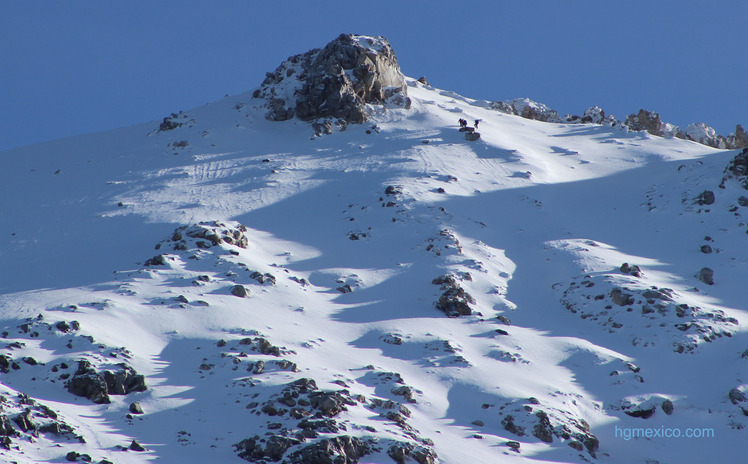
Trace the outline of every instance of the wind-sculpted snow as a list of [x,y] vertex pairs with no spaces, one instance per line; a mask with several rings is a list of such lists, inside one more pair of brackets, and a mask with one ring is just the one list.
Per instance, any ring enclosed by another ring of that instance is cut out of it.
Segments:
[[[411,108],[368,104],[366,124],[313,126],[296,118],[268,122],[266,100],[239,95],[140,126],[2,152],[0,244],[0,380],[0,457],[10,462],[254,462],[319,463],[606,462],[738,462],[744,454],[748,355],[744,285],[748,260],[744,155],[678,139],[624,130],[598,107],[573,121],[542,122],[405,77]],[[640,428],[713,430],[709,439],[632,438],[625,433]],[[480,138],[470,142],[458,131],[460,118],[480,128]],[[551,111],[529,101],[514,101],[529,113]]]

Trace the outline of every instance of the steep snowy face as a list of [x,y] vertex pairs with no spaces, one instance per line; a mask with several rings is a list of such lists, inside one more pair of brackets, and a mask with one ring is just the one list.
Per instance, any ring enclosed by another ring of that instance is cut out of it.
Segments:
[[336,118],[352,123],[361,123],[367,120],[369,113],[365,104],[390,102],[401,107],[409,107],[410,101],[407,96],[407,87],[393,50],[385,38],[343,34],[322,49],[296,55],[283,62],[273,73],[268,73],[260,89],[255,92],[254,97],[267,99],[267,119],[275,121],[289,120],[295,116],[303,120],[323,118]]

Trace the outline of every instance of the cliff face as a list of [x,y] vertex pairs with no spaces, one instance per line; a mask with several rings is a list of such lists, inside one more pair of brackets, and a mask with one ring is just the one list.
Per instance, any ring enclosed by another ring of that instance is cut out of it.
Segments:
[[293,56],[284,62],[272,73],[268,73],[260,89],[255,92],[254,97],[267,99],[267,119],[277,121],[287,120],[296,117],[303,120],[326,118],[342,119],[350,123],[362,123],[368,118],[367,103],[379,104],[390,103],[407,109],[410,105],[404,77],[400,70],[395,53],[385,38],[343,34],[320,50],[312,50],[303,54]]

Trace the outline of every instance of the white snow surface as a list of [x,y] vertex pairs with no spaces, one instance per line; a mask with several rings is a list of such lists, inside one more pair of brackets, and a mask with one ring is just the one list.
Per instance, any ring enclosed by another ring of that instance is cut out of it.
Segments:
[[[292,429],[299,420],[261,413],[259,408],[289,382],[311,377],[323,391],[346,390],[365,399],[334,417],[347,430],[306,441],[285,454],[325,437],[343,434],[377,439],[382,446],[359,462],[388,463],[387,445],[399,441],[434,449],[440,463],[641,463],[742,462],[748,448],[746,414],[727,397],[731,389],[748,385],[745,282],[748,275],[746,209],[735,205],[745,191],[735,182],[716,188],[733,153],[674,138],[661,138],[599,125],[543,123],[491,110],[489,104],[408,80],[412,109],[373,107],[371,121],[319,137],[302,121],[270,122],[250,92],[179,114],[180,128],[159,132],[157,122],[0,152],[0,313],[3,335],[0,352],[20,367],[0,374],[0,413],[11,421],[24,411],[19,393],[54,411],[85,443],[65,435],[21,433],[0,454],[2,462],[63,462],[70,451],[117,463],[242,463],[232,445],[255,435],[264,436],[272,422]],[[111,404],[99,404],[67,392],[62,374],[72,375],[82,358],[104,371],[124,362],[146,378],[147,391],[111,396]],[[474,299],[471,316],[449,317],[434,306],[444,291],[431,280],[450,273]],[[246,229],[247,247],[189,238],[184,250],[175,250],[174,230],[202,222],[220,233]],[[542,410],[557,434],[586,422],[599,442],[598,450],[574,449],[573,439],[554,434],[549,444],[532,434]],[[623,429],[712,429],[712,436],[697,438],[623,437]],[[373,398],[403,403],[410,411],[411,434],[370,405]],[[468,142],[458,130],[458,119],[480,120],[478,141]],[[278,356],[263,354],[241,340],[260,336],[281,349]],[[655,411],[648,420],[624,413],[639,404]],[[714,270],[714,286],[703,283],[696,276],[704,266]],[[695,200],[705,189],[716,193],[714,205],[699,205]],[[611,296],[616,289],[632,297],[632,304],[618,305]],[[412,388],[414,403],[392,392],[402,384]],[[508,415],[526,431],[521,437],[504,426]],[[54,324],[78,320],[79,329],[62,332]],[[639,277],[620,271],[622,263],[640,266]],[[138,401],[146,414],[127,416],[130,403]],[[644,292],[665,289],[670,299],[648,298]],[[245,299],[230,294],[237,283],[251,292]],[[147,451],[123,450],[136,438]],[[40,425],[48,420],[35,408],[31,419]],[[398,373],[404,383],[384,380],[384,373]],[[144,264],[163,253],[165,265]],[[661,409],[664,400],[673,401],[672,415]],[[250,371],[259,360],[265,363],[264,373]],[[276,279],[261,284],[255,272]],[[519,452],[506,445],[517,440]]]

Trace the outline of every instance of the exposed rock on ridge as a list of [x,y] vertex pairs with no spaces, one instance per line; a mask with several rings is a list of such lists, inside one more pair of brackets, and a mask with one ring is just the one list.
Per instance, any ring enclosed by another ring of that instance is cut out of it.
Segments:
[[389,103],[406,108],[410,106],[405,79],[401,72],[393,50],[385,38],[343,34],[322,49],[317,49],[291,57],[280,65],[273,73],[268,73],[261,87],[252,96],[266,99],[268,110],[265,118],[275,121],[289,120],[295,116],[305,121],[322,118],[337,118],[349,123],[361,123],[367,120],[369,114],[366,103],[384,104]]
[[663,121],[657,112],[641,109],[635,114],[628,115],[625,122],[621,122],[612,115],[608,115],[599,107],[595,106],[586,110],[583,116],[568,114],[564,117],[560,117],[556,111],[541,103],[525,98],[520,98],[512,100],[490,102],[491,108],[504,113],[522,116],[523,118],[553,123],[586,124],[600,124],[615,127],[623,127],[633,131],[645,131],[653,135],[670,138],[674,137],[692,141],[718,149],[738,149],[748,147],[748,134],[742,126],[738,124],[734,133],[725,136],[717,134],[713,128],[703,123],[690,124],[684,131],[677,126]]

